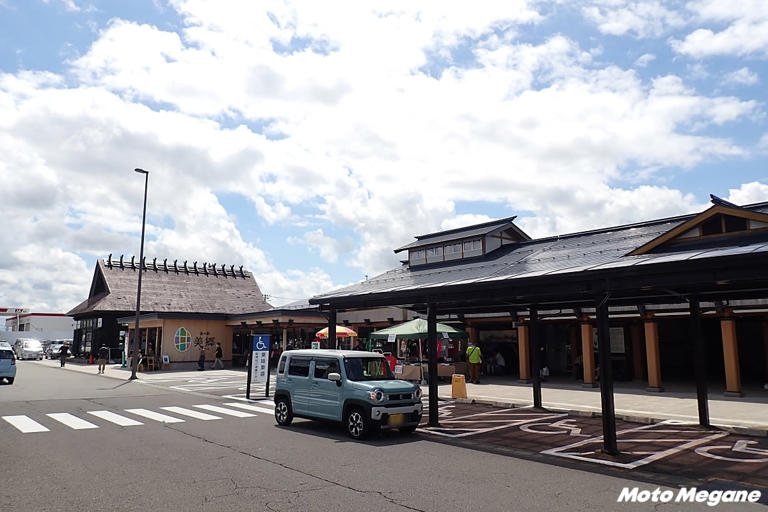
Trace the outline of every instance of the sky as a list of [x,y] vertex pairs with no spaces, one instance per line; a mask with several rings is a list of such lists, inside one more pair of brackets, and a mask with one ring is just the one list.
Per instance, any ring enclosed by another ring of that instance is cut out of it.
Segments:
[[139,254],[144,180],[133,168],[149,170],[145,256],[240,266],[252,271],[271,304],[279,306],[372,277],[400,264],[393,250],[412,241],[416,235],[512,216],[532,238],[703,211],[711,193],[740,205],[768,200],[768,3],[763,0],[582,0],[414,1],[130,0],[0,0],[0,307],[24,307],[37,312],[65,312],[87,298],[97,258]]

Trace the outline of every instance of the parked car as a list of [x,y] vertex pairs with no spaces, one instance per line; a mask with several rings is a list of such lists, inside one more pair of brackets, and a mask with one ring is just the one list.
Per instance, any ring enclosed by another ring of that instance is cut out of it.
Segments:
[[64,343],[53,343],[48,346],[46,353],[46,357],[50,359],[57,359],[61,356],[60,351]]
[[39,340],[31,338],[18,338],[13,346],[17,358],[21,360],[26,359],[43,359],[43,350],[41,342]]
[[290,425],[294,417],[329,420],[343,423],[348,434],[355,439],[365,438],[383,428],[396,428],[403,432],[411,433],[417,428],[422,416],[421,390],[418,385],[395,378],[386,359],[381,353],[345,350],[325,350],[316,349],[288,351],[282,354],[278,364],[275,395],[275,419],[280,426]]
[[9,384],[13,384],[16,374],[16,358],[14,353],[9,344],[6,343],[0,347],[0,380],[6,379]]

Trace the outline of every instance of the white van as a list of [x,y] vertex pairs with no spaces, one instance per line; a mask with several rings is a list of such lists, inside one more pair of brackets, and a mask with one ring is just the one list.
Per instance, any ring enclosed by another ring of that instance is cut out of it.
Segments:
[[21,360],[26,359],[43,359],[43,348],[40,340],[29,338],[18,338],[13,346],[17,358]]

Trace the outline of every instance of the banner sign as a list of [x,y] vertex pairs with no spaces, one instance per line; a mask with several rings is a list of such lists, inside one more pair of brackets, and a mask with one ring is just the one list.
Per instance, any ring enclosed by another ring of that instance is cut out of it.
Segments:
[[266,382],[269,362],[270,341],[271,335],[254,335],[252,341],[253,345],[252,358],[252,368],[251,381],[257,383]]

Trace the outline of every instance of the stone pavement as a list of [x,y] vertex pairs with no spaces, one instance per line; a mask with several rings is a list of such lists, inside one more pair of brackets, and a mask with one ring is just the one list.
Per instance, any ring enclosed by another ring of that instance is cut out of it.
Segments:
[[[614,388],[614,401],[617,418],[635,422],[646,423],[671,419],[693,423],[698,423],[698,412],[694,383],[689,384],[690,391],[680,387],[670,386],[668,391],[657,393],[646,392],[640,383],[626,383],[616,382]],[[745,396],[738,398],[724,396],[722,390],[710,388],[709,399],[710,420],[713,425],[749,435],[768,436],[768,391],[759,388],[745,390]],[[600,388],[583,388],[578,381],[559,380],[542,382],[542,405],[547,410],[564,411],[591,416],[601,414]],[[530,384],[524,384],[508,377],[485,377],[481,384],[466,384],[468,398],[455,401],[481,403],[509,407],[532,406],[532,390]],[[140,379],[168,374],[179,375],[183,373],[191,376],[222,371],[242,374],[245,384],[245,368],[228,368],[224,370],[206,370],[200,373],[188,367],[182,370],[163,370],[137,373]],[[103,377],[127,380],[131,374],[130,368],[121,368],[119,364],[108,364]],[[68,361],[65,369],[97,375],[97,365],[80,362]],[[437,394],[441,400],[452,400],[452,383],[440,383]],[[59,367],[59,360],[41,360],[33,363]],[[426,393],[427,387],[421,386]]]

